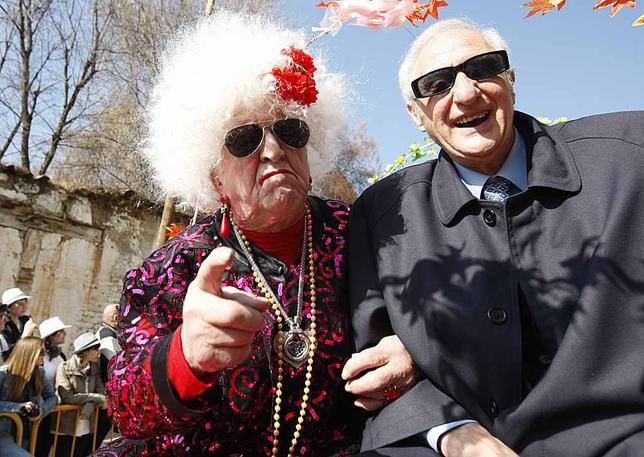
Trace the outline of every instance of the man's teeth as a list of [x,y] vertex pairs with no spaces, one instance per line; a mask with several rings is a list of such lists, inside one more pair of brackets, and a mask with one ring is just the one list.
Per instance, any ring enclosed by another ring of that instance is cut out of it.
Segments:
[[470,116],[467,116],[456,121],[455,122],[456,125],[460,125],[465,124],[484,117],[488,114],[488,111],[486,111],[481,113]]

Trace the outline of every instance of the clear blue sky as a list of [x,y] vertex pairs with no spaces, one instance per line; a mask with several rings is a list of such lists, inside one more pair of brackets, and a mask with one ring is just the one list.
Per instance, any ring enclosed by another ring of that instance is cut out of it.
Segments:
[[[612,20],[609,8],[593,11],[594,0],[569,0],[563,10],[523,19],[529,10],[520,6],[528,0],[447,0],[450,6],[439,9],[440,18],[464,16],[497,28],[510,44],[512,64],[517,68],[517,109],[538,116],[553,118],[565,116],[571,119],[598,113],[626,110],[644,109],[644,26],[632,27],[634,20],[644,13],[644,0],[634,9],[624,7]],[[353,108],[350,118],[353,125],[366,120],[370,134],[377,140],[383,166],[408,149],[408,145],[423,138],[408,116],[397,85],[397,71],[402,55],[413,39],[409,32],[417,35],[434,20],[430,17],[426,24],[379,31],[355,26],[344,26],[335,37],[326,36],[313,45],[328,51],[330,68],[353,76],[354,87],[361,99]],[[318,25],[324,15],[324,8],[313,7],[317,0],[284,0],[280,12],[288,16],[299,26],[307,28]]]

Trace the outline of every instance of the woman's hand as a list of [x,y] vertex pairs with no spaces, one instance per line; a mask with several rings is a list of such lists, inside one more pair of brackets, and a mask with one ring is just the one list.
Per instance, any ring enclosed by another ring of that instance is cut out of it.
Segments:
[[419,371],[404,346],[396,335],[392,335],[383,338],[377,345],[352,355],[343,368],[342,376],[347,382],[345,387],[347,391],[359,396],[354,405],[369,411],[373,411],[383,407],[415,385],[419,378]]
[[256,334],[264,328],[264,312],[269,308],[269,301],[232,287],[221,288],[221,280],[226,267],[232,263],[233,251],[225,246],[214,250],[202,264],[195,279],[189,286],[183,308],[183,323],[181,334],[184,355],[193,372],[202,379],[207,379],[208,375],[220,369],[238,364],[247,358],[250,351],[250,346]]
[[34,332],[38,326],[31,317],[29,320],[25,323],[22,334],[21,335],[22,338],[26,337],[33,336]]
[[[19,405],[19,409],[20,413],[26,415],[29,420],[33,422],[39,420],[42,414],[38,405],[30,400]],[[38,415],[33,417],[30,414],[36,407],[38,411]]]
[[19,408],[20,412],[24,412],[29,413],[36,405],[35,403],[31,401],[26,401],[28,402],[20,403]]

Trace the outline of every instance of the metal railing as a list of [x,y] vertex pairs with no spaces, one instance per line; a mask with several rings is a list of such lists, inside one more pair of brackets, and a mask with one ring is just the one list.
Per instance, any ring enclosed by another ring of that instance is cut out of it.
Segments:
[[[57,405],[51,410],[50,416],[56,414],[53,447],[52,445],[53,455],[55,454],[59,433],[61,412],[76,411],[76,413],[70,457],[73,457],[76,443],[76,433],[83,405]],[[10,419],[15,423],[16,429],[15,441],[18,446],[22,446],[23,434],[24,434],[23,423],[20,414],[9,412],[0,412],[0,417],[6,417]],[[29,453],[35,454],[38,432],[42,418],[32,423],[29,442]],[[95,451],[97,447],[97,436],[100,406],[96,406],[94,418],[92,451]],[[114,438],[114,428],[112,424],[109,436],[110,443]]]
[[22,422],[21,417],[18,413],[6,412],[0,412],[0,417],[7,417],[11,419],[15,423],[16,427],[16,443],[18,446],[22,446],[23,430],[23,426]]
[[[70,457],[73,457],[76,443],[76,433],[80,418],[80,414],[84,405],[76,405],[64,404],[55,406],[50,413],[53,421],[54,414],[56,415],[55,420],[54,439],[52,449],[54,456],[56,449],[60,427],[61,413],[71,411],[76,411],[76,413]],[[30,435],[29,452],[34,455],[37,443],[38,431],[42,418],[33,423]],[[97,447],[97,435],[100,406],[96,406],[95,409],[93,429],[93,436],[92,451],[95,451]],[[110,442],[112,441],[114,433],[113,424],[110,430]]]

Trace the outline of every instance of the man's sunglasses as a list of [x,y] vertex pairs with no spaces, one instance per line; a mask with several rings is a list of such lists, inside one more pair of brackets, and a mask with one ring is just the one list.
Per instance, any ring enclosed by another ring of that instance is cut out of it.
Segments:
[[510,68],[507,52],[503,50],[499,50],[482,54],[472,57],[461,64],[453,67],[446,67],[429,72],[412,81],[411,85],[415,98],[424,98],[437,95],[445,92],[449,90],[454,86],[457,74],[460,70],[468,77],[473,80],[480,80],[492,77],[506,71]]
[[226,134],[224,143],[229,153],[235,157],[242,158],[250,156],[256,152],[260,147],[264,140],[264,129],[269,126],[273,134],[283,143],[290,148],[299,149],[303,148],[308,142],[310,134],[310,130],[306,122],[299,119],[290,118],[275,121],[268,125],[250,124],[237,127],[231,130]]

